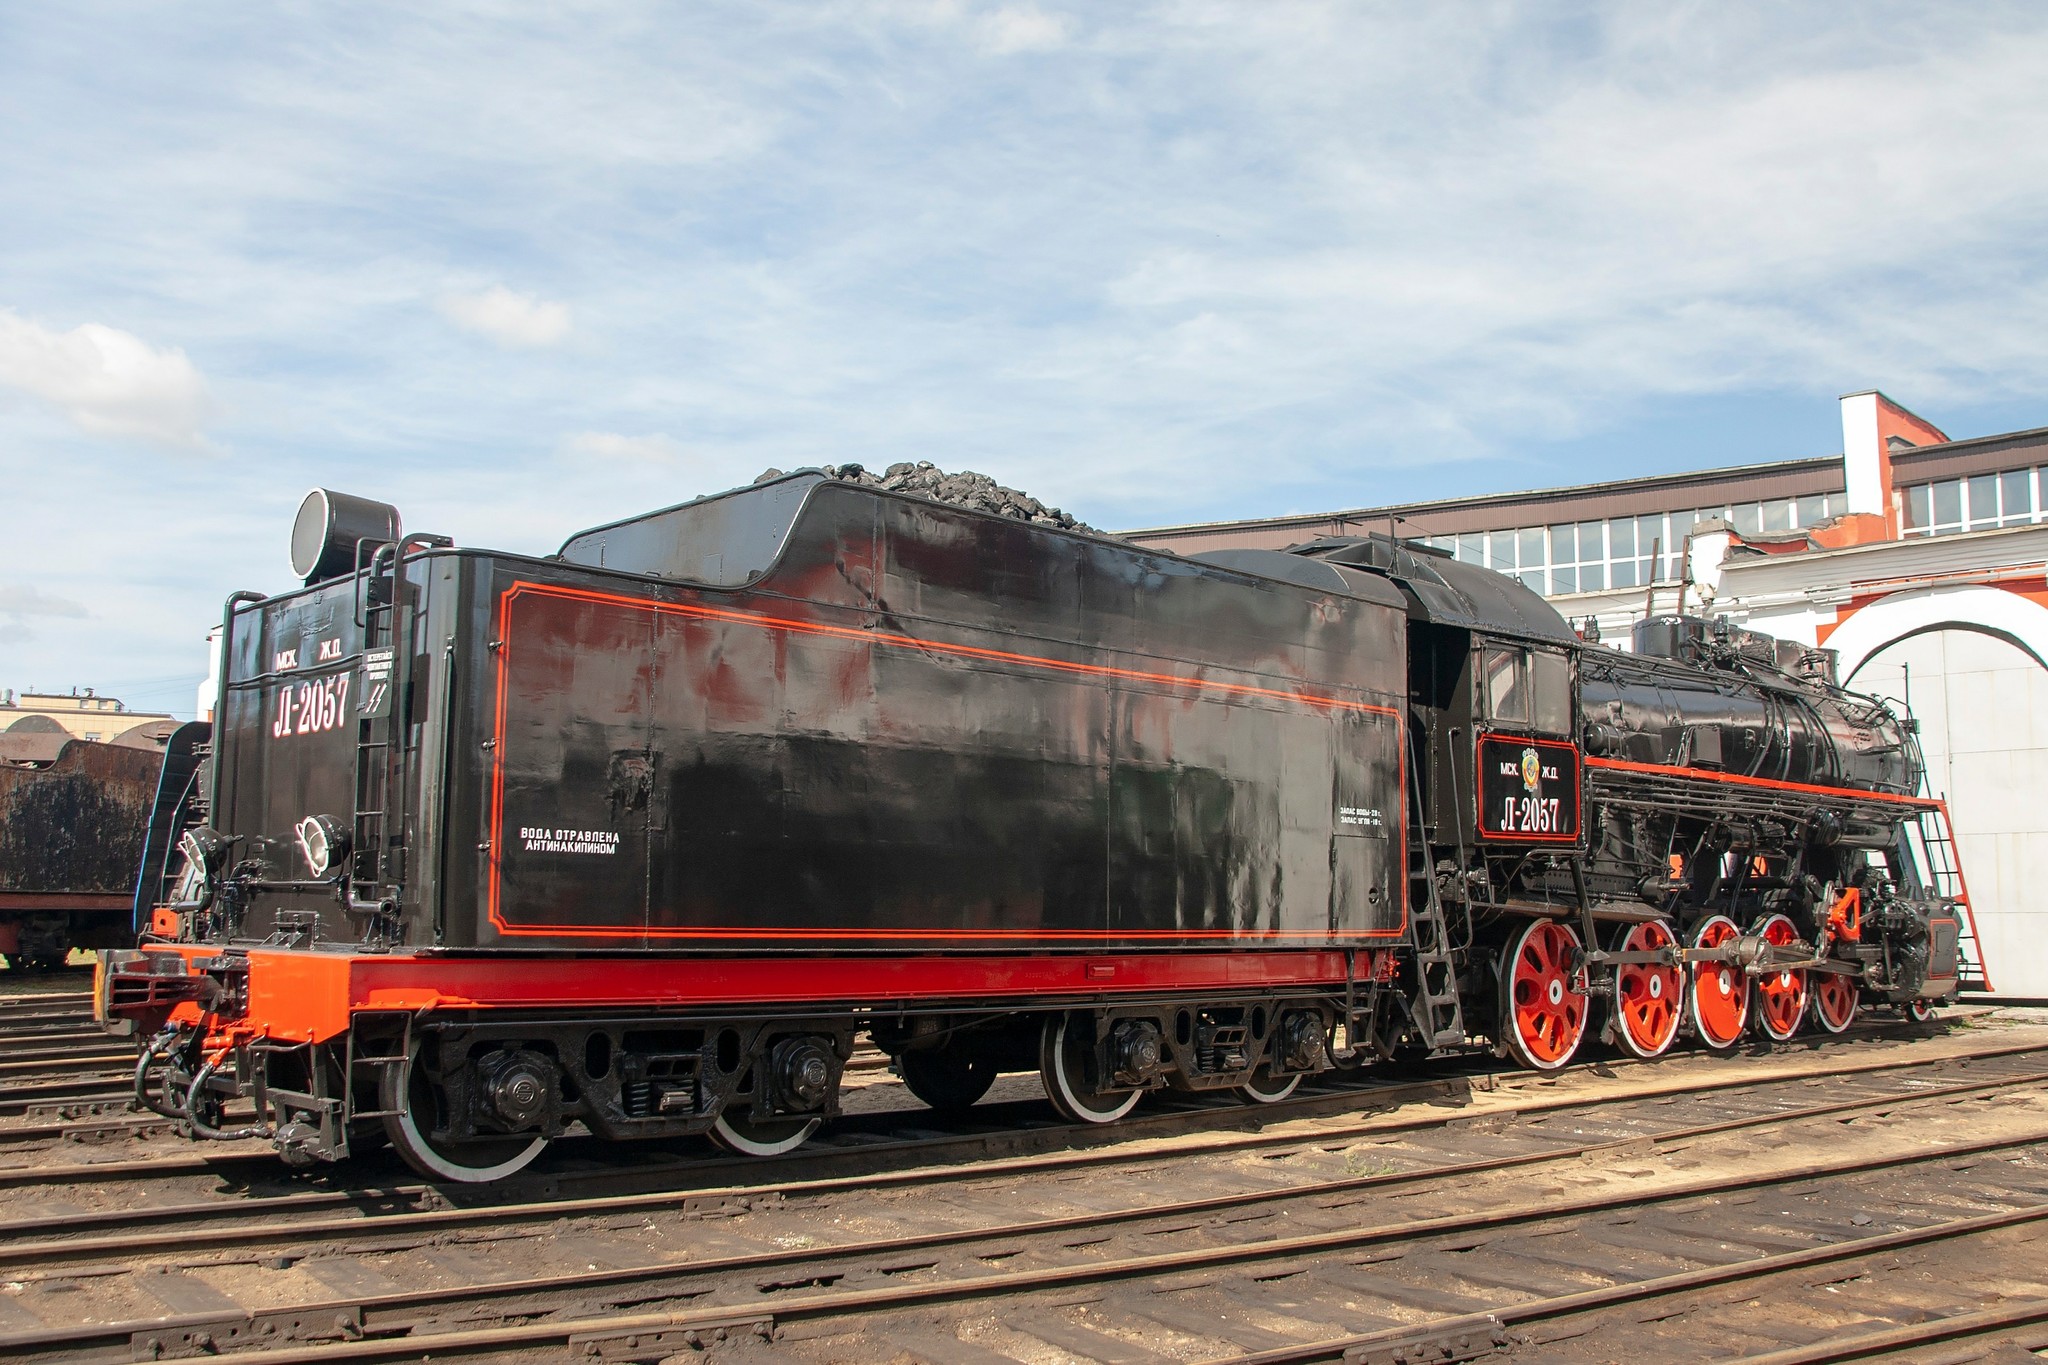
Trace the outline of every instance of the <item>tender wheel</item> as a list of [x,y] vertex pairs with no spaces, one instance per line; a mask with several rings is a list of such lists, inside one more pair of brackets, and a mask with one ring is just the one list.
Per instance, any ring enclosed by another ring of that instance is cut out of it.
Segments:
[[548,1144],[545,1135],[517,1134],[454,1143],[431,1135],[445,1124],[445,1096],[418,1062],[417,1052],[401,1066],[384,1068],[381,1108],[392,1112],[381,1121],[393,1147],[414,1170],[430,1178],[466,1183],[485,1183],[508,1178],[527,1167]]
[[1589,1012],[1587,995],[1572,988],[1572,978],[1579,965],[1582,945],[1570,926],[1550,919],[1531,922],[1508,946],[1502,961],[1502,1041],[1514,1058],[1524,1066],[1539,1071],[1558,1070],[1570,1061],[1585,1036]]
[[1834,1035],[1844,1032],[1854,1021],[1859,1006],[1859,987],[1855,977],[1834,973],[1816,973],[1812,982],[1810,995],[1812,1017],[1824,1031]]
[[971,1108],[986,1095],[996,1078],[997,1070],[993,1060],[950,1049],[904,1052],[897,1060],[900,1074],[913,1095],[935,1111],[955,1113]]
[[1303,1077],[1299,1072],[1282,1077],[1274,1075],[1268,1066],[1260,1066],[1253,1073],[1250,1079],[1236,1088],[1237,1093],[1246,1101],[1262,1104],[1277,1103],[1290,1097],[1300,1085]]
[[1047,1019],[1041,1043],[1041,1071],[1047,1095],[1058,1112],[1071,1121],[1098,1124],[1112,1123],[1129,1113],[1140,1097],[1140,1091],[1098,1090],[1088,1074],[1093,1068],[1093,1031],[1087,1016],[1063,1014]]
[[1932,1002],[1922,999],[1915,999],[1906,1003],[1902,1008],[1905,1017],[1915,1023],[1924,1024],[1933,1021],[1935,1017],[1935,1006]]
[[[1616,968],[1614,1001],[1610,1033],[1613,1042],[1629,1055],[1642,1059],[1655,1058],[1669,1049],[1677,1034],[1683,1006],[1683,973],[1677,966],[1648,963],[1626,963]],[[1625,928],[1614,937],[1613,952],[1648,952],[1675,946],[1676,936],[1671,926],[1663,921],[1647,921]]]
[[758,1121],[736,1114],[729,1109],[719,1115],[708,1134],[714,1143],[736,1154],[760,1157],[780,1156],[794,1150],[810,1138],[823,1121],[818,1117],[788,1117]]
[[[1716,1050],[1731,1049],[1740,1039],[1747,1019],[1749,1004],[1749,984],[1743,972],[1730,962],[1702,962],[1693,964],[1691,988],[1688,993],[1688,1011],[1694,1029],[1703,1045]],[[1690,945],[1698,950],[1724,947],[1740,936],[1737,926],[1728,917],[1715,915],[1695,927]]]
[[[1754,985],[1757,998],[1755,1021],[1761,1032],[1774,1041],[1786,1042],[1796,1035],[1807,1008],[1807,973],[1803,970],[1781,969],[1756,978]],[[1755,929],[1769,944],[1784,945],[1799,942],[1798,931],[1789,918],[1781,914],[1772,914]]]

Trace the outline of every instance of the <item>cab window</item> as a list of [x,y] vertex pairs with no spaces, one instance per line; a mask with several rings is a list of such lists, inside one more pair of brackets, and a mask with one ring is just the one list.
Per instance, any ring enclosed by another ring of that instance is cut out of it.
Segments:
[[1491,646],[1480,650],[1478,707],[1485,719],[1504,725],[1530,729],[1542,733],[1567,736],[1572,733],[1571,667],[1569,657],[1560,651]]
[[1571,681],[1570,661],[1565,654],[1543,650],[1532,651],[1532,680],[1533,722],[1537,730],[1548,734],[1569,735],[1572,731]]
[[1483,711],[1488,719],[1527,725],[1529,718],[1529,697],[1527,652],[1520,649],[1488,648],[1483,651],[1481,677]]

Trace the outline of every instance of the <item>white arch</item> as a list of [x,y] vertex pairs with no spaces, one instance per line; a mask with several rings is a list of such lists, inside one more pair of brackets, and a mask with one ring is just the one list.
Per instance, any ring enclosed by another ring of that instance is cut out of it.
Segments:
[[1869,657],[1886,646],[1915,633],[1946,627],[1977,630],[2006,635],[2048,666],[2048,608],[2017,594],[1981,584],[1905,591],[1886,596],[1852,613],[1825,641],[1826,646],[1838,651],[1838,674],[1846,683]]

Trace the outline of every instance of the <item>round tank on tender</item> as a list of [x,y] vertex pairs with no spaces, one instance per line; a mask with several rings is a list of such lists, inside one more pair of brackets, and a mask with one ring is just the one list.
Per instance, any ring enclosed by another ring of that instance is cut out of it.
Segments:
[[1693,662],[1697,661],[1710,630],[1709,621],[1699,617],[1676,615],[1649,618],[1635,624],[1633,631],[1633,653],[1647,655]]
[[357,566],[359,542],[370,542],[360,556],[365,563],[376,545],[395,543],[401,536],[401,520],[396,507],[372,499],[316,488],[307,494],[298,511],[291,536],[291,568],[308,586],[352,573]]

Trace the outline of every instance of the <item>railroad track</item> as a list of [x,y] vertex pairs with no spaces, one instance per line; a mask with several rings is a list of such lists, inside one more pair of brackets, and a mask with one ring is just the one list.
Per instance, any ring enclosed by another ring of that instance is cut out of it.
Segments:
[[16,996],[0,996],[0,1036],[41,1027],[77,1027],[91,1023],[91,998],[89,990]]
[[[69,1228],[89,1235],[56,1239],[19,1224],[0,1230],[8,1274],[42,1285],[74,1275],[104,1296],[126,1291],[138,1311],[109,1325],[0,1334],[0,1351],[91,1359],[223,1350],[294,1338],[376,1338],[316,1347],[313,1358],[456,1353],[567,1344],[593,1355],[652,1359],[739,1331],[841,1341],[816,1359],[922,1354],[933,1360],[976,1359],[970,1339],[954,1335],[952,1355],[898,1342],[931,1329],[901,1315],[934,1304],[1056,1300],[1065,1329],[1033,1316],[1035,1339],[1092,1359],[1071,1342],[1101,1338],[1100,1326],[1073,1322],[1077,1289],[1162,1307],[1177,1277],[1244,1271],[1248,1284],[1279,1283],[1336,1258],[1352,1268],[1406,1255],[1405,1246],[1653,1206],[1680,1214],[1706,1196],[1857,1178],[2048,1142],[2048,1050],[2035,1046],[1760,1078],[1725,1075],[1716,1087],[1608,1085],[1609,1094],[1573,1096],[1541,1083],[1483,1113],[1310,1121],[1307,1133],[1210,1135],[1163,1151],[1110,1150],[956,1167],[470,1209],[446,1208],[294,1219],[266,1200],[251,1223],[205,1225],[194,1207],[161,1210],[165,1232],[134,1231],[151,1210],[119,1211]],[[1795,1166],[1689,1178],[1656,1167],[1733,1144],[1842,1148],[1842,1132],[1923,1135],[1953,1109],[1967,1128],[2014,1094],[2026,1097],[2025,1131],[1875,1155],[1859,1147]],[[194,1255],[210,1256],[209,1277],[236,1285],[285,1277],[317,1291],[247,1309],[192,1273]],[[1388,1301],[1440,1313],[1457,1296],[1394,1278]],[[403,1266],[410,1286],[420,1259],[456,1263],[445,1286],[406,1289],[379,1267]],[[1652,1190],[1617,1176],[1604,1188],[1575,1193],[1588,1171],[1617,1163],[1649,1166]],[[2001,1200],[2042,1194],[2048,1167],[2034,1167]],[[1220,1330],[1215,1343],[1257,1348],[1269,1329]],[[1171,1337],[1193,1320],[1178,1310],[1146,1319]],[[1564,1183],[1546,1198],[1527,1200],[1530,1179]],[[636,1305],[706,1304],[633,1317]],[[670,1259],[686,1234],[694,1255],[683,1265]],[[745,1235],[706,1231],[712,1213]],[[180,1267],[169,1274],[131,1273],[152,1263]],[[1502,1207],[1501,1185],[1526,1197]],[[1699,1242],[1681,1229],[1669,1246]],[[506,1275],[524,1262],[544,1273]]]
[[[612,1144],[582,1135],[560,1140],[543,1166],[489,1192],[455,1191],[464,1200],[605,1185],[648,1188],[699,1185],[724,1173],[756,1174],[768,1169],[833,1171],[916,1162],[968,1160],[1014,1152],[1051,1152],[1074,1146],[1111,1146],[1183,1132],[1269,1124],[1287,1116],[1335,1113],[1365,1105],[1447,1102],[1506,1083],[1546,1085],[1563,1076],[1645,1066],[1652,1086],[1674,1085],[1656,1078],[1663,1064],[1623,1060],[1583,1062],[1552,1077],[1500,1076],[1485,1058],[1473,1056],[1434,1067],[1377,1068],[1347,1076],[1335,1072],[1276,1105],[1248,1106],[1219,1093],[1196,1098],[1163,1091],[1148,1108],[1112,1127],[1051,1122],[1040,1099],[987,1102],[951,1122],[917,1105],[847,1115],[799,1152],[772,1161],[731,1155],[686,1139],[677,1144]],[[194,1175],[260,1183],[284,1170],[268,1145],[254,1141],[182,1146],[178,1151],[129,1161],[98,1161],[72,1166],[27,1162],[0,1166],[0,1188],[55,1184],[76,1176],[97,1182],[162,1181]],[[100,1111],[39,1124],[0,1126],[0,1145],[73,1141],[100,1143],[168,1131],[171,1122],[157,1115]],[[1922,1036],[1895,1028],[1854,1032],[1778,1050],[1779,1058],[1822,1047],[1835,1058],[1860,1045]],[[433,1189],[393,1159],[379,1169],[374,1156],[345,1170],[395,1175],[403,1184],[377,1183],[378,1197],[423,1197]],[[1913,1061],[1879,1058],[1876,1069],[1916,1065]],[[1767,1070],[1733,1078],[1737,1085],[1776,1074]],[[124,1100],[131,1090],[124,1075],[116,1096]],[[226,1126],[232,1127],[247,1115],[231,1113]],[[67,1109],[63,1101],[48,1101],[44,1108]]]
[[[28,1074],[14,1080],[0,1070],[0,1118],[24,1118],[32,1121],[18,1124],[0,1123],[0,1150],[75,1140],[102,1143],[163,1133],[167,1121],[153,1114],[134,1113],[125,1103],[132,1094],[132,1045],[108,1045],[96,1030],[67,1035],[96,1041],[82,1044],[71,1065],[55,1064],[47,1075]],[[1772,1052],[1894,1038],[1924,1036],[1929,1026],[1889,1022],[1862,1023],[1843,1034],[1778,1045]],[[1333,1093],[1347,1094],[1380,1084],[1378,1067],[1362,1081],[1341,1079],[1310,1087],[1288,1106],[1328,1102]],[[813,1142],[803,1155],[809,1156],[842,1140],[869,1145],[883,1139],[870,1125],[842,1122]],[[887,1057],[871,1049],[858,1049],[848,1065],[849,1073],[879,1077],[888,1067]],[[1476,1056],[1454,1069],[1472,1076],[1495,1066],[1489,1059]],[[1019,1110],[1015,1117],[1033,1131],[1047,1127],[1041,1114]],[[1577,1063],[1567,1071],[1606,1065],[1633,1066],[1640,1063],[1618,1058]],[[1188,1107],[1214,1113],[1219,1103],[1212,1097]],[[0,1059],[7,1059],[8,1032],[0,1025]],[[178,1161],[168,1157],[161,1171],[174,1174]],[[0,1185],[8,1180],[5,1168],[0,1166]],[[983,1106],[982,1115],[995,1112],[994,1107]],[[1127,1132],[1127,1123],[1113,1131]]]

